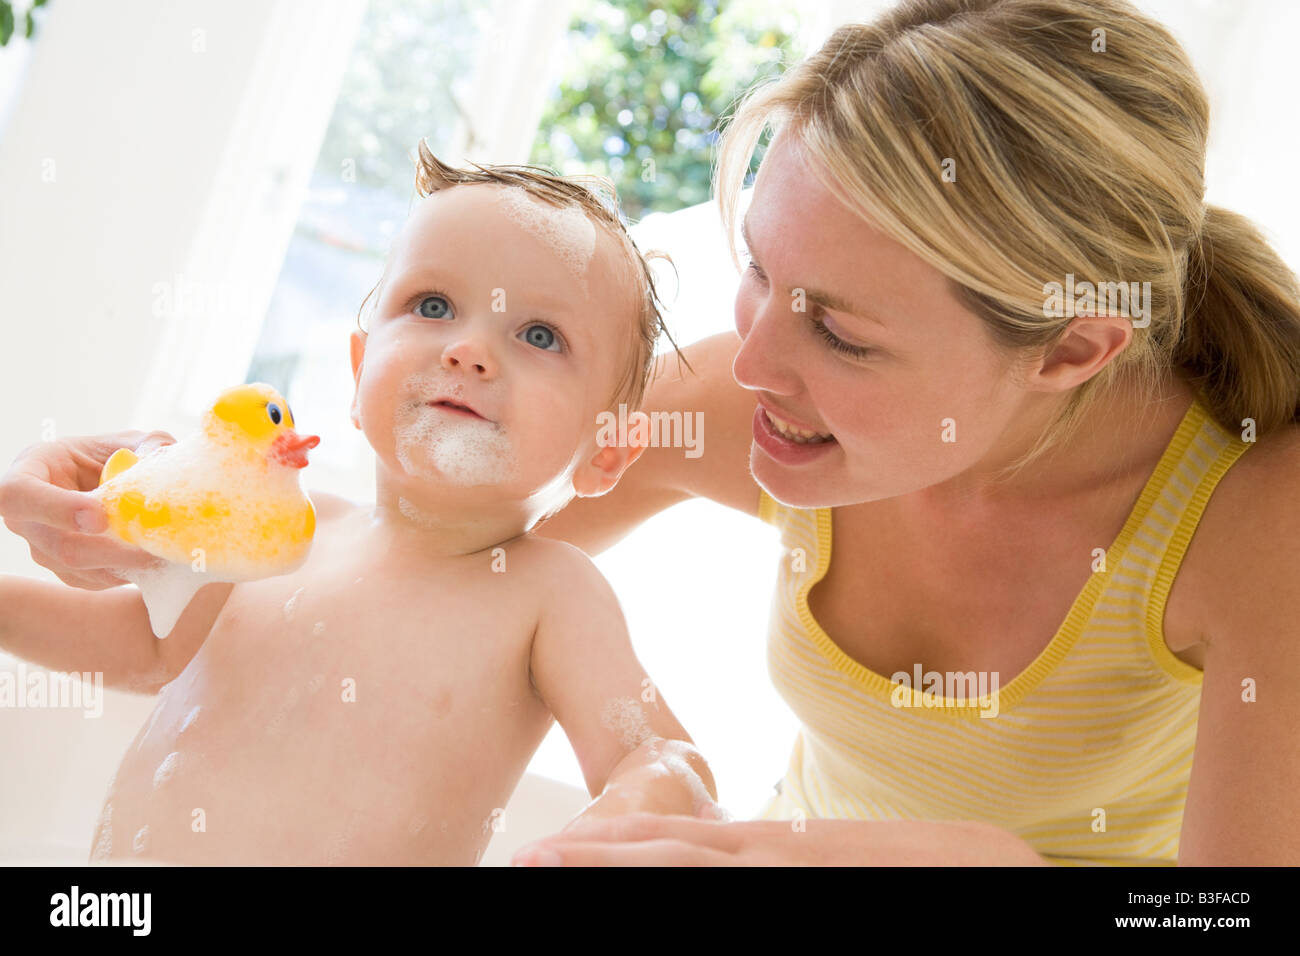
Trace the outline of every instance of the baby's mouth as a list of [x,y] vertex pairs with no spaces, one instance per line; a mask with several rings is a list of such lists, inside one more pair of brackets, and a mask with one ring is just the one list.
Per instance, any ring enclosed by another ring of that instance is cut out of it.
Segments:
[[460,404],[448,399],[429,401],[424,403],[427,407],[435,408],[453,415],[488,421],[485,417],[479,414],[473,409],[466,405]]

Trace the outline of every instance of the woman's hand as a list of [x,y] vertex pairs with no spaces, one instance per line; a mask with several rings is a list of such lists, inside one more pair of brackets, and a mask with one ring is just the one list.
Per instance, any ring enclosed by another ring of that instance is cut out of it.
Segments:
[[900,820],[878,821],[836,820],[721,822],[702,818],[718,812],[715,805],[705,805],[698,819],[637,813],[606,820],[577,820],[561,833],[525,847],[514,855],[516,865],[618,865],[641,866],[714,865],[1049,865],[1027,843],[1009,832],[985,823]]
[[97,487],[104,462],[117,448],[128,447],[141,457],[176,440],[165,432],[128,431],[35,444],[21,452],[0,482],[0,513],[7,528],[27,540],[34,561],[54,572],[66,584],[96,591],[126,583],[111,570],[145,568],[157,561],[144,551],[124,544],[112,537],[102,535],[109,525],[98,500],[85,493]]

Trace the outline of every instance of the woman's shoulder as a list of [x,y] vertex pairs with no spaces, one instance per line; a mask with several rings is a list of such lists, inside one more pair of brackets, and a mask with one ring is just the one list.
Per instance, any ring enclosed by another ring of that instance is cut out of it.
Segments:
[[1235,605],[1242,600],[1260,600],[1274,579],[1292,579],[1300,567],[1300,504],[1294,491],[1300,471],[1300,425],[1290,424],[1256,439],[1232,464],[1216,484],[1195,529],[1183,571],[1195,578],[1196,588],[1205,598],[1205,614],[1222,613],[1225,623],[1235,619]]
[[1290,423],[1248,443],[1248,448],[1234,462],[1220,480],[1211,500],[1230,501],[1239,507],[1235,510],[1259,512],[1266,501],[1276,505],[1285,505],[1294,499],[1296,478],[1300,475],[1300,424]]

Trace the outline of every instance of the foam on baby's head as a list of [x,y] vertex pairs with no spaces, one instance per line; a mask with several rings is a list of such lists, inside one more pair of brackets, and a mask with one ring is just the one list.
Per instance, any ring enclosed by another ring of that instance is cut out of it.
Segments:
[[498,190],[498,200],[510,219],[535,238],[549,245],[578,284],[585,298],[587,292],[587,272],[595,248],[596,236],[595,226],[582,208],[575,203],[554,207],[533,197],[521,186],[504,186]]
[[[598,176],[563,177],[537,166],[487,165],[471,164],[473,168],[459,169],[441,162],[422,139],[418,145],[415,184],[421,198],[458,185],[491,184],[502,187],[500,200],[519,225],[550,244],[576,277],[585,294],[586,278],[600,230],[616,241],[615,261],[621,268],[632,306],[626,320],[631,334],[627,358],[608,405],[613,410],[622,402],[633,410],[640,407],[653,370],[655,349],[660,333],[668,334],[663,325],[660,302],[649,261],[669,258],[663,253],[641,253],[618,210],[617,190],[609,179]],[[624,321],[620,317],[612,316],[611,321]]]

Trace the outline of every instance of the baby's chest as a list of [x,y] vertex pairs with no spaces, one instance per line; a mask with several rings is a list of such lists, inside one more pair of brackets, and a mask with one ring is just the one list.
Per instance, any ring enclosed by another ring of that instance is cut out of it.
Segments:
[[489,592],[472,575],[424,573],[372,563],[337,563],[308,565],[294,574],[243,584],[234,588],[204,647],[209,675],[231,686],[245,685],[253,673],[266,685],[289,683],[326,687],[335,693],[425,699],[435,712],[450,693],[495,701],[526,688],[532,635],[536,622],[525,596],[513,601],[505,595]]

